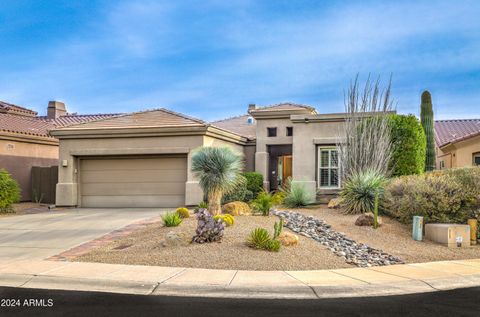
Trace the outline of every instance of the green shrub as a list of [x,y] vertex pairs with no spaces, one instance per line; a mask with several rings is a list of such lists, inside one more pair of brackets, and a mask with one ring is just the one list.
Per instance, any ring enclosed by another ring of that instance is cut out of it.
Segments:
[[167,212],[166,214],[162,216],[162,219],[166,227],[175,227],[181,224],[182,220],[182,218],[177,213],[173,213]]
[[413,115],[401,115],[395,114],[389,116],[390,135],[392,144],[392,155],[389,166],[393,176],[409,175],[414,174],[423,174],[425,167],[426,143],[425,133],[419,120]]
[[314,202],[315,200],[315,195],[307,191],[304,184],[292,182],[291,178],[288,178],[285,184],[281,189],[284,194],[283,204],[288,207],[293,208],[305,206]]
[[278,252],[280,248],[281,244],[281,242],[277,240],[271,240],[267,242],[265,249],[269,251],[276,252]]
[[432,172],[421,175],[404,176],[392,180],[386,187],[384,203],[384,208],[387,213],[404,223],[411,223],[412,217],[416,215],[423,216],[425,223],[433,222],[448,223],[464,223],[477,212],[480,206],[480,167],[475,167]]
[[384,176],[372,171],[367,171],[365,172],[357,173],[353,175],[345,182],[340,194],[345,213],[356,214],[368,212],[372,212],[374,210],[375,196],[378,193],[381,198],[386,180]]
[[273,206],[282,204],[283,202],[283,197],[281,194],[277,193],[269,193],[265,191],[263,191],[258,194],[257,198],[253,200],[251,204],[254,211],[261,213],[264,216],[268,216]]
[[208,203],[206,201],[202,201],[200,202],[199,202],[197,206],[194,209],[194,213],[197,213],[199,210],[204,209],[208,209]]
[[20,189],[18,184],[5,169],[0,169],[0,212],[13,212],[12,204],[18,202],[20,199]]
[[244,177],[240,175],[238,179],[238,182],[235,187],[232,191],[223,195],[222,200],[221,199],[222,204],[226,204],[235,201],[246,201],[247,197],[247,196],[251,197],[251,194],[248,193],[247,185],[247,181]]
[[258,196],[258,195],[263,189],[263,175],[257,172],[244,172],[243,175],[245,177],[247,184],[247,190],[251,192],[252,194],[252,199]]
[[258,249],[265,249],[267,245],[267,244],[271,239],[270,235],[266,229],[262,228],[255,228],[250,234],[248,238],[247,239],[247,245],[250,247]]
[[178,214],[180,218],[188,218],[190,217],[190,213],[188,209],[184,207],[181,207],[176,209],[176,213]]

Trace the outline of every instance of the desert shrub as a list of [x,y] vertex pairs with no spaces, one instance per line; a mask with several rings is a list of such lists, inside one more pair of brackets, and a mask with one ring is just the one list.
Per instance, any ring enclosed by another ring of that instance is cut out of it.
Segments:
[[223,221],[219,221],[215,220],[213,216],[209,213],[207,209],[201,209],[196,213],[197,223],[196,235],[192,239],[192,241],[198,243],[219,242],[223,238],[224,232],[224,225]]
[[182,218],[177,213],[173,213],[167,212],[166,214],[162,216],[162,219],[166,227],[175,227],[181,224],[182,220]]
[[257,172],[244,172],[243,175],[245,177],[247,184],[247,190],[251,192],[252,194],[252,198],[257,197],[259,193],[263,190],[263,175]]
[[208,209],[208,203],[206,201],[202,201],[200,202],[199,202],[197,206],[194,209],[194,213],[197,213],[199,210],[204,209]]
[[237,184],[234,189],[230,192],[224,195],[223,196],[221,201],[223,205],[224,204],[229,203],[235,201],[248,201],[252,199],[252,194],[247,188],[247,181],[243,176],[239,176],[239,180]]
[[265,249],[269,251],[276,252],[278,252],[281,246],[281,242],[277,240],[271,240],[267,242],[266,247]]
[[283,202],[283,197],[281,194],[277,193],[271,193],[264,191],[263,191],[258,194],[257,198],[253,200],[251,204],[254,210],[255,211],[262,214],[264,216],[268,216],[273,206],[282,204]]
[[284,185],[281,189],[281,191],[284,195],[283,204],[288,207],[293,208],[298,207],[305,206],[314,202],[315,200],[315,193],[308,192],[304,184],[292,182],[291,178],[289,177]]
[[184,218],[188,218],[190,217],[190,213],[188,209],[184,207],[181,207],[176,209],[176,213],[180,216],[179,217],[183,219]]
[[226,204],[222,206],[222,212],[225,214],[229,214],[234,216],[245,215],[251,214],[252,211],[250,207],[247,203],[239,201],[235,201]]
[[375,198],[377,193],[381,198],[386,182],[386,178],[377,172],[371,171],[367,171],[365,172],[355,172],[345,183],[340,193],[345,213],[354,214],[372,212],[374,208]]
[[13,212],[12,204],[18,202],[20,199],[20,189],[18,184],[5,169],[0,169],[0,212]]
[[222,215],[216,215],[212,218],[217,221],[219,220],[221,221],[228,227],[233,225],[235,220],[233,216],[229,214],[224,214]]
[[412,217],[416,215],[423,216],[425,223],[433,222],[448,223],[446,222],[463,223],[477,211],[480,205],[480,168],[465,168],[460,169],[441,171],[436,171],[419,175],[405,176],[394,179],[386,186],[384,205],[385,211],[403,223],[411,223]]
[[413,115],[401,115],[395,114],[389,116],[388,124],[390,128],[390,134],[392,146],[392,156],[390,159],[390,167],[392,175],[396,176],[416,174],[423,174],[425,167],[426,143],[425,133],[419,120]]
[[247,239],[247,245],[250,247],[258,249],[265,249],[267,244],[271,239],[270,235],[266,229],[262,228],[255,228],[250,234],[248,238]]

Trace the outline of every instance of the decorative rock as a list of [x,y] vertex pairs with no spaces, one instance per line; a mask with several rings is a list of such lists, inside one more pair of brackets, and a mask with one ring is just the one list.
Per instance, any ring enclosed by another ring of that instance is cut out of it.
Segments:
[[380,266],[404,263],[401,259],[388,254],[380,250],[372,248],[367,245],[360,243],[346,237],[345,234],[337,232],[331,229],[330,225],[326,224],[323,220],[317,219],[311,216],[306,216],[300,213],[284,211],[275,211],[274,214],[285,219],[284,226],[289,229],[297,233],[310,237],[323,245],[332,252],[343,259],[347,263],[362,267]]
[[250,207],[247,203],[239,201],[235,201],[226,204],[222,206],[222,213],[227,214],[229,214],[233,216],[245,215],[249,215],[253,212],[252,211]]
[[292,233],[286,232],[282,232],[277,238],[281,243],[282,245],[286,246],[290,246],[297,245],[299,241],[299,237],[296,235]]
[[341,200],[340,198],[334,198],[330,200],[327,206],[330,209],[335,209],[340,208],[340,204]]
[[[355,225],[360,226],[373,226],[374,222],[374,214],[372,213],[364,213],[359,216],[355,222]],[[381,216],[377,217],[378,224],[381,225],[382,223]]]
[[165,235],[165,239],[166,240],[162,241],[162,246],[167,247],[171,247],[184,246],[189,244],[191,239],[184,234],[182,233],[176,233],[172,231],[170,231]]

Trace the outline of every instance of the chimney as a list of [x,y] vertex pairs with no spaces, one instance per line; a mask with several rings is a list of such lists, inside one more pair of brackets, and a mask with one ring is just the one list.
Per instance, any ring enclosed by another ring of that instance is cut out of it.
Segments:
[[256,109],[256,104],[252,103],[248,105],[248,110],[249,112]]
[[66,106],[63,102],[55,101],[49,101],[47,111],[47,118],[50,119],[55,119],[59,117],[67,114]]

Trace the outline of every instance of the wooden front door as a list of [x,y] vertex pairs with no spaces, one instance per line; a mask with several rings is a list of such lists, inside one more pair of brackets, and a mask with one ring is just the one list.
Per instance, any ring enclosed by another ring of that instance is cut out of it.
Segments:
[[268,146],[269,158],[269,174],[270,190],[277,190],[279,186],[283,184],[289,176],[292,176],[292,145],[272,145]]

